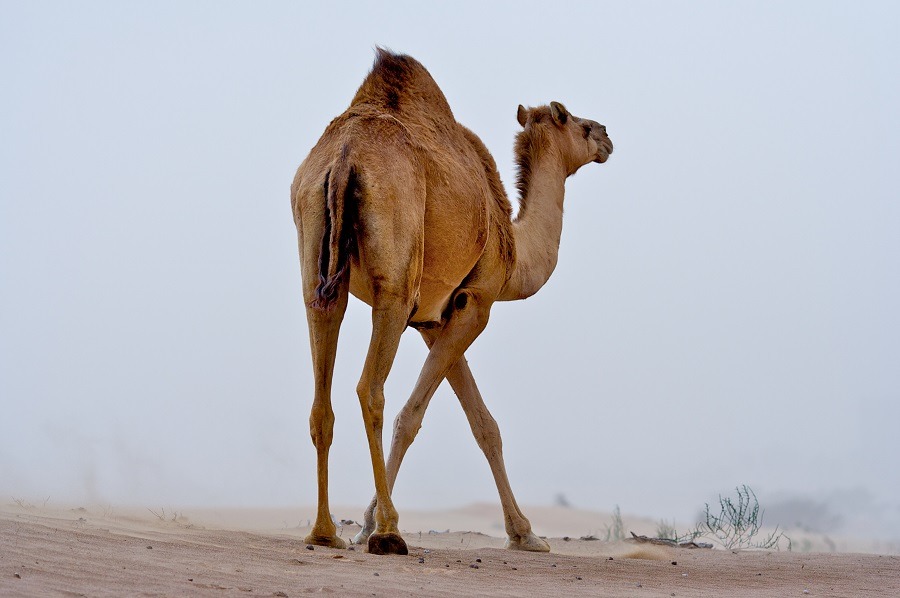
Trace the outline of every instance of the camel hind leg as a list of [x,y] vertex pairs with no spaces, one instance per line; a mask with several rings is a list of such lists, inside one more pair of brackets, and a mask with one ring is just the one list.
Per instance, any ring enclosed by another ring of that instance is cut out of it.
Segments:
[[413,160],[398,159],[392,163],[390,177],[387,172],[378,177],[379,186],[367,186],[368,178],[377,175],[370,170],[360,175],[363,187],[359,203],[357,236],[359,277],[371,293],[372,317],[372,334],[362,374],[357,389],[370,451],[378,507],[374,510],[375,530],[368,537],[368,552],[379,554],[408,554],[408,548],[399,533],[397,512],[391,500],[391,489],[386,472],[382,438],[383,434],[384,386],[404,331],[414,308],[421,278],[424,255],[424,233],[423,228],[425,192],[424,179],[413,170]]
[[[336,536],[336,528],[330,514],[328,495],[328,458],[333,436],[334,415],[331,404],[331,389],[338,337],[348,298],[348,284],[346,279],[339,288],[336,304],[328,312],[307,306],[307,316],[314,372],[315,386],[314,398],[310,416],[310,434],[317,453],[317,468],[318,502],[316,520],[311,532],[305,539],[306,543],[339,548],[347,547],[345,541]],[[311,298],[313,294],[311,290],[304,294]]]
[[408,550],[399,533],[397,512],[392,502],[386,476],[382,437],[383,433],[384,384],[396,353],[401,335],[405,328],[412,302],[386,306],[374,306],[372,315],[373,327],[369,350],[362,375],[357,389],[369,446],[377,499],[377,508],[374,513],[376,526],[375,532],[368,537],[369,552],[379,554],[407,554]]

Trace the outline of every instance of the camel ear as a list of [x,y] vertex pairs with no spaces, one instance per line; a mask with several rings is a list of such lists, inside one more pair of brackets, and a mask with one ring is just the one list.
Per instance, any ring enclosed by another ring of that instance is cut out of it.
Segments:
[[520,125],[523,127],[525,126],[527,121],[528,111],[524,107],[524,106],[520,104],[517,111],[517,119]]
[[555,101],[550,103],[551,114],[554,120],[558,123],[562,125],[566,123],[569,116],[569,112],[567,110],[563,105]]

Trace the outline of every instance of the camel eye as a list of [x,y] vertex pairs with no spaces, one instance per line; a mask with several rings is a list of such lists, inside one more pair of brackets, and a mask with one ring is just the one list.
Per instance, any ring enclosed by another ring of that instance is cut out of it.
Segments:
[[591,125],[587,124],[583,125],[583,133],[586,139],[590,134],[592,129]]

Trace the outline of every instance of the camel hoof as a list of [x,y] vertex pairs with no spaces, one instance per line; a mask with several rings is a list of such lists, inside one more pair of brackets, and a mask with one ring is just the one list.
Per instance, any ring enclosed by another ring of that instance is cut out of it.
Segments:
[[368,537],[368,552],[371,554],[385,554],[408,555],[408,548],[405,542],[398,533],[383,533],[385,534],[374,533]]
[[308,544],[333,548],[344,549],[347,547],[347,543],[342,539],[336,536],[323,536],[310,534],[303,540]]
[[512,550],[520,550],[534,552],[550,552],[550,547],[547,542],[529,531],[528,536],[509,537],[506,542],[505,548]]

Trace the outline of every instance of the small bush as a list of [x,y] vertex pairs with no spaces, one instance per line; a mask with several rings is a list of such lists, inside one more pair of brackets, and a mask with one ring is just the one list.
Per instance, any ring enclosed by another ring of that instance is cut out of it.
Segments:
[[719,496],[719,513],[714,513],[707,502],[705,509],[704,520],[699,523],[696,530],[698,534],[714,540],[727,549],[757,548],[762,549],[776,548],[783,537],[789,541],[777,527],[772,533],[761,541],[753,540],[761,531],[763,513],[760,508],[756,495],[749,486],[743,485],[736,488],[737,498]]
[[613,541],[622,541],[625,537],[625,532],[622,520],[619,506],[617,504],[614,509],[611,523],[605,526],[605,536],[604,540],[608,542]]

